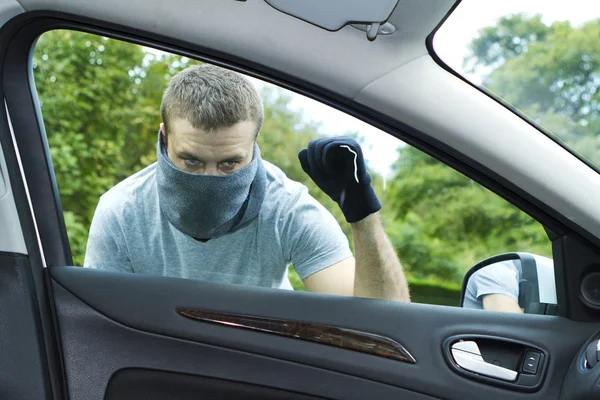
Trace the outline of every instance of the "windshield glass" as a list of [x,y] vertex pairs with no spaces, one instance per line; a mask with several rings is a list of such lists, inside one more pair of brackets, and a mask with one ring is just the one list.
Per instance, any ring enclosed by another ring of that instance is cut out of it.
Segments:
[[600,81],[600,2],[581,0],[562,1],[556,0],[506,0],[502,2],[493,2],[477,0],[463,0],[438,31],[434,39],[434,47],[437,54],[448,66],[474,84],[493,94],[510,108],[515,109],[578,155],[598,168],[600,164],[600,95],[598,88]]

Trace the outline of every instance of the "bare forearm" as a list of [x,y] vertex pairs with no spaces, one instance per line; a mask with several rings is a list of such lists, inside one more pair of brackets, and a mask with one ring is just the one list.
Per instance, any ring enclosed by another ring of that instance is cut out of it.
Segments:
[[380,218],[379,213],[374,213],[360,221],[351,224],[354,240],[356,265],[355,269],[354,290],[354,296],[404,301],[410,301],[408,285],[402,267],[391,243],[383,228]]
[[483,297],[483,305],[485,310],[499,311],[506,312],[523,313],[523,311],[520,307],[517,301],[509,296],[502,294],[491,294]]

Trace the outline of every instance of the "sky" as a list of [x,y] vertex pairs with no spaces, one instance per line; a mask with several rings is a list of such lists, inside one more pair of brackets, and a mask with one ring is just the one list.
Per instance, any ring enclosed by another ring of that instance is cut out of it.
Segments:
[[[579,25],[588,20],[600,17],[600,0],[503,0],[499,1],[481,0],[463,0],[436,35],[434,45],[437,54],[450,66],[459,72],[462,72],[462,61],[467,52],[467,45],[476,35],[478,30],[484,27],[494,25],[497,19],[502,16],[522,12],[532,15],[541,14],[544,22],[549,23],[559,20],[568,20],[574,25]],[[397,148],[404,144],[397,139],[361,121],[313,100],[289,91],[292,100],[289,107],[302,113],[306,121],[312,121],[319,124],[321,133],[327,135],[342,135],[347,132],[358,132],[365,140],[363,152],[371,170],[389,176],[391,164],[397,159]]]

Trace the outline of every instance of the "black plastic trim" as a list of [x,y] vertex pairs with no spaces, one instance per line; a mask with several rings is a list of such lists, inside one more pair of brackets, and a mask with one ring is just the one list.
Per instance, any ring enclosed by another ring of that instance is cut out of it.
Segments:
[[597,399],[600,394],[600,368],[597,364],[592,370],[585,367],[585,355],[587,347],[594,341],[600,339],[600,330],[591,336],[580,348],[576,353],[572,361],[564,381],[559,398],[566,400],[582,400]]
[[54,298],[52,280],[49,269],[45,268],[43,271],[45,286],[45,301],[49,308],[51,320],[51,328],[46,335],[47,339],[54,345],[47,350],[51,353],[50,369],[55,365],[58,369],[50,372],[54,380],[58,382],[56,389],[56,393],[60,396],[54,398],[68,398],[69,396],[64,356],[61,339],[58,320],[58,315]]
[[586,306],[580,296],[581,282],[585,274],[591,270],[600,270],[600,249],[589,246],[577,236],[573,235],[566,235],[553,243],[554,264],[568,265],[568,269],[559,268],[555,268],[555,279],[557,283],[561,283],[559,291],[559,285],[557,285],[557,298],[559,315],[568,315],[570,319],[581,321],[600,321],[600,311]]
[[[490,335],[492,336],[477,334],[460,334],[462,335],[451,336],[444,341],[443,346],[444,357],[447,363],[453,371],[466,378],[481,382],[486,384],[516,391],[531,392],[536,392],[542,387],[550,362],[549,353],[545,350],[537,346],[532,345],[523,341]],[[514,383],[507,382],[475,374],[469,371],[464,370],[454,362],[451,352],[451,345],[457,342],[467,340],[476,340],[483,339],[509,343],[521,346],[526,350],[532,350],[540,352],[542,355],[540,362],[541,370],[538,369],[538,379],[535,385],[525,386]]]
[[185,400],[196,400],[200,397],[210,399],[251,400],[273,400],[277,399],[296,400],[325,400],[325,397],[318,397],[249,383],[204,376],[185,374],[167,371],[139,368],[126,368],[116,372],[109,380],[105,395],[105,400],[128,400],[133,399],[156,400],[170,399]]

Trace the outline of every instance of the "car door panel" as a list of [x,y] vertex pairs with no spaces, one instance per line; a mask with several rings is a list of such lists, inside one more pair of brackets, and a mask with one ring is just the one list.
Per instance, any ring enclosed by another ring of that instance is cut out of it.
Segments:
[[[431,398],[391,386],[304,364],[204,343],[199,338],[194,341],[144,331],[123,325],[101,314],[61,287],[55,284],[54,293],[57,305],[70,399],[103,399],[112,376],[125,368],[140,368],[158,371],[174,372],[181,378],[182,374],[193,375],[215,380],[225,380],[289,392],[329,398],[364,399],[365,393],[371,393],[377,398],[399,397],[408,399],[423,400]],[[178,388],[170,387],[178,381],[167,380],[163,389],[167,392],[177,393]],[[246,339],[241,335],[238,346],[252,348],[250,343],[245,346]],[[106,292],[107,296],[116,297],[114,292]],[[145,398],[140,395],[132,398]]]
[[[512,315],[415,304],[405,304],[364,299],[329,296],[231,285],[221,285],[189,280],[85,269],[74,267],[52,268],[53,286],[69,390],[72,398],[102,398],[111,377],[118,371],[129,368],[139,368],[197,375],[208,378],[223,379],[327,398],[363,398],[369,393],[380,393],[374,398],[423,398],[417,394],[446,399],[462,399],[475,391],[492,399],[551,398],[558,393],[573,356],[585,340],[599,327],[595,324],[573,322],[559,317]],[[549,356],[547,375],[540,390],[533,393],[514,391],[474,381],[453,372],[446,361],[442,345],[448,337],[465,334],[485,335],[523,341],[547,351]],[[416,359],[415,365],[325,345],[227,326],[194,321],[177,314],[175,310],[183,307],[215,312],[315,323],[377,334],[400,342]]]

